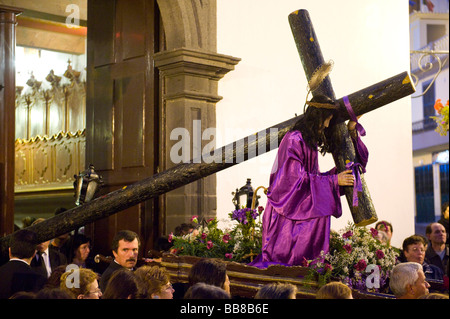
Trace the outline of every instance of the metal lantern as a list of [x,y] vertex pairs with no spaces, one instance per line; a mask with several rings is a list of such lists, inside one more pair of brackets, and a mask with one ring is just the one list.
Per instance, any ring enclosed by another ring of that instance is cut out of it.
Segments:
[[88,169],[83,172],[79,173],[79,175],[74,175],[75,180],[74,185],[75,191],[76,205],[79,206],[83,204],[92,200],[97,193],[103,183],[101,176],[97,174],[94,170],[94,165],[90,164]]
[[[253,194],[254,193],[253,189],[251,185],[251,180],[252,179],[248,178],[247,179],[246,185],[242,186],[240,189],[236,189],[236,192],[232,192],[233,197],[232,201],[235,206],[235,209],[238,210],[242,207],[241,206],[245,204],[245,207],[251,208],[252,204]],[[256,206],[257,204],[257,198],[256,200]]]

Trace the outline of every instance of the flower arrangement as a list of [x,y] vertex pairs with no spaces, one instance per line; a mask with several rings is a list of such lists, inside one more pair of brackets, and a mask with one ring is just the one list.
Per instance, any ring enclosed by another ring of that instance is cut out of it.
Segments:
[[198,216],[192,216],[191,222],[198,225],[193,232],[183,236],[179,236],[169,235],[169,240],[173,245],[171,251],[178,255],[186,255],[210,258],[218,258],[231,261],[242,262],[250,262],[261,250],[261,222],[256,220],[264,209],[260,206],[257,211],[249,208],[243,208],[232,212],[228,215],[235,226],[231,229],[222,230],[218,226],[218,221],[216,217],[209,220],[204,224],[198,223]]
[[[332,232],[330,242],[330,249],[328,253],[322,251],[320,256],[317,259],[310,261],[305,260],[303,266],[309,267],[309,279],[318,278],[319,285],[323,285],[332,279],[341,281],[351,288],[359,290],[371,290],[377,292],[387,292],[388,286],[388,279],[390,271],[397,262],[398,253],[396,249],[388,246],[377,239],[378,231],[373,228],[357,227],[353,224],[349,222],[348,226],[339,232]],[[376,272],[377,277],[373,276]]]
[[434,107],[436,111],[437,111],[439,115],[437,116],[431,116],[431,118],[435,120],[437,124],[436,132],[443,136],[446,136],[448,132],[449,128],[449,100],[447,100],[447,102],[445,106],[442,104],[441,99],[438,99],[435,104]]
[[229,214],[230,219],[237,222],[237,224],[231,233],[231,234],[235,241],[234,254],[235,261],[242,262],[248,262],[252,261],[254,256],[258,255],[261,251],[262,243],[262,225],[261,221],[257,219],[265,209],[260,205],[256,211],[249,208],[244,208],[236,210]]

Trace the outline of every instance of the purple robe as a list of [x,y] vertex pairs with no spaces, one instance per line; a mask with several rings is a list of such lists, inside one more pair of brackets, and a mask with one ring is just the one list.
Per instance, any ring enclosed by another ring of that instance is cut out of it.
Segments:
[[[318,151],[311,148],[306,144],[299,131],[289,131],[281,142],[270,178],[270,183],[267,194],[267,204],[263,216],[262,253],[249,265],[264,268],[272,264],[295,265],[301,265],[304,259],[310,260],[319,256],[321,251],[329,252],[330,220],[331,216],[338,218],[342,215],[340,196],[344,194],[339,185],[336,167],[326,173],[320,173],[318,162]],[[359,137],[354,142],[356,151],[360,158],[361,165],[366,166],[368,153],[366,148]]]

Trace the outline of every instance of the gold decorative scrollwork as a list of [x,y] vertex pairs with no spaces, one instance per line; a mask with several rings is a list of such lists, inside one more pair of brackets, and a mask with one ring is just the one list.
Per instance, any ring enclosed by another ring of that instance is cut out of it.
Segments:
[[[413,50],[409,52],[412,54],[420,54],[418,61],[418,67],[421,72],[427,72],[431,71],[434,67],[432,60],[428,61],[424,63],[423,60],[428,57],[433,57],[437,64],[438,70],[434,75],[432,80],[426,89],[420,95],[412,96],[412,98],[418,98],[426,94],[432,86],[442,71],[443,70],[443,66],[447,63],[448,59],[449,51],[444,51],[442,50],[438,51],[430,50],[432,51],[424,50]],[[410,73],[414,80],[414,84],[416,87],[419,81],[418,76],[413,73]],[[442,62],[440,55],[447,55],[445,59]]]

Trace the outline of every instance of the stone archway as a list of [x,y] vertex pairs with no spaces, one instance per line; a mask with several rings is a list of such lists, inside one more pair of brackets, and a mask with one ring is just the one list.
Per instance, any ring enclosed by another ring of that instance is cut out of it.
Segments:
[[[176,164],[170,159],[170,150],[178,140],[170,140],[170,134],[176,128],[183,128],[189,130],[191,138],[189,149],[192,150],[194,131],[194,126],[201,124],[201,133],[207,128],[216,128],[216,103],[223,99],[218,94],[218,81],[233,68],[241,59],[230,56],[218,54],[217,51],[216,0],[157,0],[164,28],[166,43],[166,50],[155,55],[155,66],[160,70],[162,91],[161,110],[161,131],[160,171],[167,169]],[[216,216],[216,176],[208,177],[166,194],[161,198],[161,212],[166,214],[160,217],[165,229],[161,229],[161,233],[169,233],[180,223],[188,221],[192,215],[199,215],[207,218]],[[201,141],[202,147],[211,141]]]
[[165,32],[166,40],[167,50],[171,50],[179,48],[201,49],[205,51],[216,52],[216,0],[158,0],[157,2],[160,10]]

